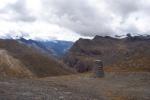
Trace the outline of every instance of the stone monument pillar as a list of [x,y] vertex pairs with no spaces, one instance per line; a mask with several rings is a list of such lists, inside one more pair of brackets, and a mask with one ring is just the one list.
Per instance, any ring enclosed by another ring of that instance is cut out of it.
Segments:
[[94,70],[94,76],[97,77],[104,77],[103,63],[101,60],[95,60],[94,63],[94,67],[93,65],[94,69],[93,72]]

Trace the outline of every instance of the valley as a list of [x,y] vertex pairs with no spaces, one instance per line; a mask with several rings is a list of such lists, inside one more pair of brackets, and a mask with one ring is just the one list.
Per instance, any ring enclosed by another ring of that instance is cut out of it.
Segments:
[[[23,40],[1,39],[0,42],[0,100],[150,100],[150,72],[149,61],[150,53],[149,38],[145,37],[137,37],[118,39],[110,37],[106,37],[96,36],[93,40],[85,39],[80,39],[73,44],[68,50],[68,46],[65,47],[67,51],[62,58],[62,54],[55,56],[54,52],[51,52],[52,48],[48,49],[50,45],[39,44],[32,40]],[[104,71],[104,77],[96,78],[93,69],[95,60],[101,60],[104,65],[103,67]],[[58,53],[60,49],[61,51],[61,46],[57,46],[58,50],[54,51]]]
[[[68,69],[64,69],[67,67],[62,67],[65,65],[63,65],[55,59],[53,57],[49,56],[48,56],[44,53],[43,53],[37,49],[24,44],[18,42],[18,41],[10,39],[6,40],[1,39],[0,42],[0,50],[4,52],[0,55],[1,59],[2,57],[1,62],[2,62],[0,66],[0,72],[3,72],[1,76],[0,77],[4,75],[5,76],[17,77],[26,76],[26,78],[29,78],[32,73],[33,76],[38,77],[54,76],[61,75],[66,75],[72,73]],[[31,73],[29,76],[28,73],[26,71],[27,70]],[[26,73],[26,75],[21,75],[24,73]]]
[[150,100],[150,24],[150,0],[0,0],[0,100]]

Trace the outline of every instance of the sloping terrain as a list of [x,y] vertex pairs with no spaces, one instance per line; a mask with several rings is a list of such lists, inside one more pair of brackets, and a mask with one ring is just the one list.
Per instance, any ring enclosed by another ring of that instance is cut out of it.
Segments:
[[64,62],[68,64],[70,66],[74,68],[79,72],[83,72],[88,71],[92,69],[92,65],[94,61],[98,59],[103,61],[105,67],[105,71],[150,71],[150,60],[149,62],[150,56],[150,37],[148,36],[141,36],[129,37],[121,39],[118,39],[107,36],[106,37],[96,36],[95,38],[91,40],[87,39],[79,39],[72,47],[68,53],[64,58]]
[[6,50],[0,50],[0,77],[20,77],[18,78],[25,77],[34,77],[33,73],[24,66],[21,62],[10,55],[9,54]]
[[33,40],[29,39],[29,40],[22,38],[20,39],[18,39],[18,41],[25,44],[35,48],[43,52],[43,53],[47,53],[47,54],[56,58],[61,58],[70,48],[73,44],[73,42],[67,41],[54,40],[48,41],[41,41]]
[[[1,55],[2,61],[0,61],[0,62],[4,62],[0,64],[1,69],[6,68],[4,65],[10,66],[8,68],[12,68],[18,71],[19,69],[20,73],[18,76],[22,74],[20,72],[24,71],[23,70],[23,69],[27,69],[23,72],[26,73],[26,70],[30,71],[32,74],[38,77],[55,76],[59,75],[63,75],[70,74],[71,72],[63,68],[63,65],[62,65],[52,58],[40,52],[34,48],[30,47],[20,43],[15,40],[2,40],[1,38],[0,43],[0,49],[5,50],[5,54]],[[9,70],[10,73],[14,73],[14,70],[12,70],[12,72]],[[2,69],[1,71],[3,71]],[[7,74],[9,74],[8,72]],[[2,60],[3,59],[5,60]]]

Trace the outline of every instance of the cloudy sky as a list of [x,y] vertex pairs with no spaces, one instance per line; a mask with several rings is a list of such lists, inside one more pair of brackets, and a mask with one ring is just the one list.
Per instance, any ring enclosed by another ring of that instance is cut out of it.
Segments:
[[0,38],[17,37],[15,36],[34,39],[49,40],[54,39],[74,41],[81,37],[89,38],[98,35],[109,35],[113,36],[117,34],[118,35],[123,35],[127,33],[140,34],[150,34],[150,0],[0,0]]

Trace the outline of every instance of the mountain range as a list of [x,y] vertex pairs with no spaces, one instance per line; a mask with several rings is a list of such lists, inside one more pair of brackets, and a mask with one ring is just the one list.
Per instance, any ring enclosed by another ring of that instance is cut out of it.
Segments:
[[64,75],[72,73],[70,70],[66,69],[65,65],[60,62],[52,57],[47,55],[48,54],[44,53],[37,49],[33,47],[20,42],[18,40],[6,39],[0,39],[0,77],[29,77],[27,78],[36,77],[44,77],[51,76]]
[[102,63],[103,61],[105,71],[146,71],[150,71],[150,36],[132,36],[129,34],[127,34],[127,37],[119,39],[108,36],[95,36],[92,40],[88,39],[82,39],[82,38],[75,42],[74,44],[64,58],[64,62],[69,66],[75,69],[79,72],[83,72],[90,71],[93,69],[93,64],[95,60],[102,60]]
[[73,42],[69,41],[54,40],[50,41],[42,41],[32,40],[30,39],[28,40],[24,38],[20,38],[19,40],[18,38],[18,41],[27,45],[35,48],[38,49],[43,52],[48,54],[49,55],[53,56],[57,58],[60,58],[64,56],[71,47],[73,44]]
[[15,40],[13,39],[0,39],[0,76],[11,77],[42,77],[62,75],[70,74],[74,73],[74,69],[78,72],[85,72],[90,71],[93,69],[93,65],[95,60],[102,60],[104,66],[104,70],[107,71],[131,71],[135,72],[140,71],[150,71],[150,60],[149,62],[150,56],[150,36],[132,36],[129,34],[127,34],[127,37],[118,39],[119,38],[115,38],[107,36],[96,36],[92,39],[82,39],[82,38],[75,42],[75,43],[67,41],[57,41],[59,40],[51,41],[44,41],[28,40],[23,38]]

